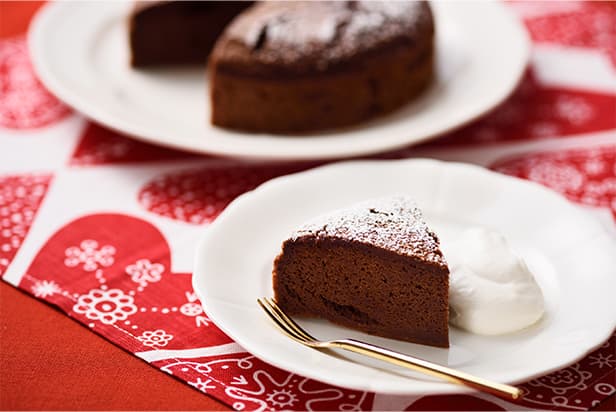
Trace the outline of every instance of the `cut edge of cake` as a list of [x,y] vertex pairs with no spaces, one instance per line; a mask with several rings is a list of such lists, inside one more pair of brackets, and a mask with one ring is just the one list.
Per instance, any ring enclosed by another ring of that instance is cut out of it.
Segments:
[[440,249],[438,237],[428,228],[418,207],[408,195],[398,195],[389,197],[369,200],[319,216],[302,225],[283,243],[281,252],[275,260],[273,272],[274,292],[278,304],[290,314],[318,317],[371,334],[441,347],[448,347],[448,293],[449,269]]

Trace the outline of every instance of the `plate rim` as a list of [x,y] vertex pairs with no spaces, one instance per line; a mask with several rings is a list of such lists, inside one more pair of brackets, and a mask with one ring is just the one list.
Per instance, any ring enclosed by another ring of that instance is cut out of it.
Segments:
[[[559,201],[572,212],[577,214],[593,224],[609,233],[603,226],[586,211],[552,190],[535,182],[521,179],[491,171],[480,166],[459,162],[454,162],[425,158],[385,160],[352,160],[337,162],[274,178],[239,196],[225,208],[219,217],[206,228],[196,247],[191,283],[206,313],[210,316],[211,310],[210,301],[215,299],[207,299],[207,294],[201,287],[199,276],[203,277],[200,267],[203,261],[201,252],[206,249],[211,231],[207,229],[213,225],[222,217],[249,199],[252,194],[264,188],[295,178],[299,175],[326,173],[328,169],[359,166],[367,164],[379,164],[384,165],[412,163],[426,163],[471,169],[488,174],[495,178],[534,188]],[[616,330],[616,316],[610,326],[606,327],[604,332],[591,344],[587,341],[583,350],[557,365],[537,371],[505,383],[516,384],[528,381],[562,369],[582,359],[605,343]],[[400,395],[420,395],[428,393],[435,393],[442,394],[471,392],[471,389],[445,382],[431,382],[439,390],[428,392],[411,388],[403,391],[379,388],[376,392],[383,394]],[[326,376],[306,375],[304,376],[339,387],[375,392],[375,388],[364,387],[346,386],[342,383]],[[242,342],[237,342],[251,354],[274,366],[288,371],[284,362],[279,362],[273,357],[260,357],[261,354],[250,351],[244,347]],[[217,323],[213,317],[212,320],[216,326],[235,341],[234,333],[226,325]],[[611,238],[612,242],[616,246],[616,239]],[[409,383],[414,380],[409,378]]]
[[[487,6],[497,9],[510,21],[512,30],[517,32],[515,43],[521,48],[515,74],[510,77],[508,83],[491,96],[491,100],[475,112],[437,130],[436,129],[413,138],[400,138],[385,145],[373,143],[362,146],[355,147],[347,140],[338,144],[326,146],[315,152],[299,146],[288,147],[281,151],[272,151],[268,142],[259,143],[259,149],[242,149],[240,145],[232,145],[190,144],[190,138],[175,139],[166,137],[163,134],[117,118],[111,113],[99,108],[82,91],[73,89],[54,73],[53,65],[45,60],[46,29],[63,7],[71,3],[57,2],[50,2],[42,6],[33,18],[27,34],[27,40],[33,67],[38,77],[47,88],[76,111],[97,122],[128,137],[154,145],[195,153],[237,158],[261,160],[305,160],[346,158],[388,152],[424,142],[462,127],[474,121],[496,107],[512,94],[524,75],[531,55],[530,38],[522,24],[505,5],[498,3],[479,3],[483,7]],[[244,133],[232,131],[222,128],[226,132],[234,133],[244,139],[256,140],[261,136],[268,138],[284,139],[290,142],[303,137],[289,137],[258,133]],[[317,133],[308,137],[328,138]],[[342,138],[352,139],[350,135]],[[396,132],[401,135],[406,133]]]

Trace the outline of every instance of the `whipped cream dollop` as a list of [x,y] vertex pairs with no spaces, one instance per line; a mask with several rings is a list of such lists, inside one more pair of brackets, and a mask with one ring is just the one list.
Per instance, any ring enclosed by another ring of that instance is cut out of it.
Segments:
[[472,228],[465,231],[457,241],[449,246],[446,255],[450,271],[450,323],[461,328],[477,334],[490,335],[504,334],[522,329],[535,323],[542,317],[544,310],[544,301],[542,292],[525,262],[512,251],[506,240],[500,233],[483,228]]

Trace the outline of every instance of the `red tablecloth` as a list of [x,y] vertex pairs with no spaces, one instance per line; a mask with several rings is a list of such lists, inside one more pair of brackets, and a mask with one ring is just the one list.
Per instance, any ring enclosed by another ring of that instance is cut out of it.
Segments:
[[[523,384],[527,397],[518,406],[480,394],[453,396],[393,397],[334,388],[271,367],[250,356],[219,331],[202,312],[190,286],[190,248],[186,248],[234,196],[271,177],[300,169],[308,165],[252,165],[191,156],[135,142],[87,121],[47,93],[32,74],[22,30],[38,3],[0,3],[0,213],[0,274],[6,282],[56,306],[87,327],[83,327],[60,313],[2,284],[1,314],[2,318],[0,404],[3,408],[154,409],[216,409],[223,406],[94,335],[90,329],[161,370],[238,409],[335,409],[351,406],[362,409],[487,409],[536,408],[583,410],[614,394],[615,367],[614,337],[586,359],[558,372]],[[525,21],[536,44],[532,65],[521,85],[510,99],[483,119],[432,144],[388,153],[386,157],[426,156],[471,162],[548,185],[573,200],[592,206],[608,226],[616,214],[616,91],[614,7],[608,4],[554,3],[524,3],[511,6]],[[567,72],[566,67],[577,67],[578,73]]]

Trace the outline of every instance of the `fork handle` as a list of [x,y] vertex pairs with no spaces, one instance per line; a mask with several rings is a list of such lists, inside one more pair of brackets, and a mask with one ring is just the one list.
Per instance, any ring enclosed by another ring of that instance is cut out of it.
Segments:
[[490,381],[467,373],[394,351],[375,345],[370,344],[352,339],[343,339],[329,342],[331,346],[368,356],[377,359],[399,366],[440,378],[452,383],[463,385],[509,399],[518,399],[521,395],[521,390],[513,386]]

